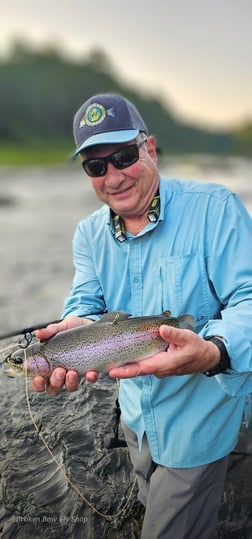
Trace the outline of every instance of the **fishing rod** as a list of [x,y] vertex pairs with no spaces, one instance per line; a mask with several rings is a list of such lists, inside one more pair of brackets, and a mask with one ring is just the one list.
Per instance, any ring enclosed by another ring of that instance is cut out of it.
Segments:
[[[62,321],[64,319],[57,319],[59,320],[55,320],[38,324],[32,326],[11,331],[4,334],[0,334],[0,340],[2,340],[16,336],[21,335],[31,334],[32,333],[38,329],[41,329],[47,327],[48,325],[58,323]],[[103,311],[99,312],[93,313],[93,315],[103,315],[107,312]]]
[[36,324],[32,326],[15,330],[11,331],[4,334],[0,334],[0,340],[2,340],[16,336],[21,335],[31,334],[32,333],[38,329],[41,329],[46,327],[51,324],[58,323],[62,321],[62,319],[57,319],[59,320],[55,320],[43,323]]
[[[62,319],[57,319],[59,320],[48,321],[50,322],[39,323],[32,326],[27,327],[18,329],[2,334],[0,334],[0,341],[3,340],[20,335],[21,336],[19,340],[18,341],[18,345],[22,348],[27,348],[28,346],[32,341],[33,336],[32,335],[34,331],[47,327],[50,324],[58,323],[62,321]],[[5,359],[1,361],[0,360],[0,365],[1,365],[7,360]],[[5,347],[2,351],[0,348],[0,353],[6,350],[6,348]]]
[[[0,341],[3,340],[13,337],[21,335],[21,337],[18,342],[18,345],[22,348],[27,348],[28,346],[32,341],[33,335],[32,335],[34,331],[44,328],[51,324],[55,324],[60,322],[64,319],[56,319],[58,320],[54,320],[35,324],[32,326],[27,327],[18,329],[2,334],[0,334]],[[95,315],[104,315],[104,311],[102,312],[92,313]],[[0,366],[2,363],[4,362],[0,362]],[[0,348],[0,352],[1,354],[1,350]]]

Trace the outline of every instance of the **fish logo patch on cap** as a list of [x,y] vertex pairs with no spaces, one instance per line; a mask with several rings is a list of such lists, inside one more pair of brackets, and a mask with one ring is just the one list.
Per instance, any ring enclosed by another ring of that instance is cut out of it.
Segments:
[[83,127],[86,125],[91,126],[91,127],[99,124],[103,122],[107,116],[115,117],[115,113],[113,108],[109,109],[104,109],[106,108],[102,105],[98,103],[91,103],[87,108],[84,115],[81,119],[79,124],[79,128]]

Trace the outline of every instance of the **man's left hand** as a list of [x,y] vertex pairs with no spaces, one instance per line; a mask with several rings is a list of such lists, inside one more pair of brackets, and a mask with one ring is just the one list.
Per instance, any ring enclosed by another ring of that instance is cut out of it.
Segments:
[[210,341],[205,340],[195,333],[190,330],[182,329],[178,329],[171,326],[162,325],[160,328],[160,335],[169,345],[167,351],[156,354],[150,358],[134,362],[121,367],[112,368],[109,372],[109,376],[120,378],[120,379],[152,374],[158,378],[162,378],[170,376],[175,376],[186,375],[196,373],[203,373],[215,367],[220,362],[220,352],[216,345]]

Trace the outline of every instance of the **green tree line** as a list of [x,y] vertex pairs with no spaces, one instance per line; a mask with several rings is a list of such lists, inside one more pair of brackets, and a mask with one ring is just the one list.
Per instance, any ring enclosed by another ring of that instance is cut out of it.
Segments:
[[49,146],[53,149],[58,147],[73,148],[72,135],[72,121],[75,110],[92,94],[111,91],[122,94],[134,102],[144,117],[150,132],[156,136],[158,145],[162,151],[171,153],[186,152],[201,152],[219,154],[227,154],[252,155],[252,122],[240,127],[235,131],[221,131],[200,128],[182,121],[166,106],[157,98],[144,95],[140,92],[122,83],[116,75],[109,59],[101,50],[92,51],[87,58],[77,62],[64,57],[55,49],[48,47],[36,52],[22,43],[16,43],[7,59],[0,61],[0,141],[2,146],[20,146],[35,149]]

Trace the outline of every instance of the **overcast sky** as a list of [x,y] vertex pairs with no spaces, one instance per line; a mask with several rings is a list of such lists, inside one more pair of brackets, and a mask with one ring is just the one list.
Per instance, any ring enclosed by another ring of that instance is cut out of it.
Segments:
[[69,53],[83,57],[95,48],[102,49],[108,56],[118,74],[129,84],[160,97],[172,106],[176,112],[186,119],[222,127],[233,125],[252,116],[252,0],[99,0],[87,2],[83,0],[12,0],[8,2],[2,0],[0,8],[0,55],[5,54],[14,38],[18,37],[36,45],[53,43]]

